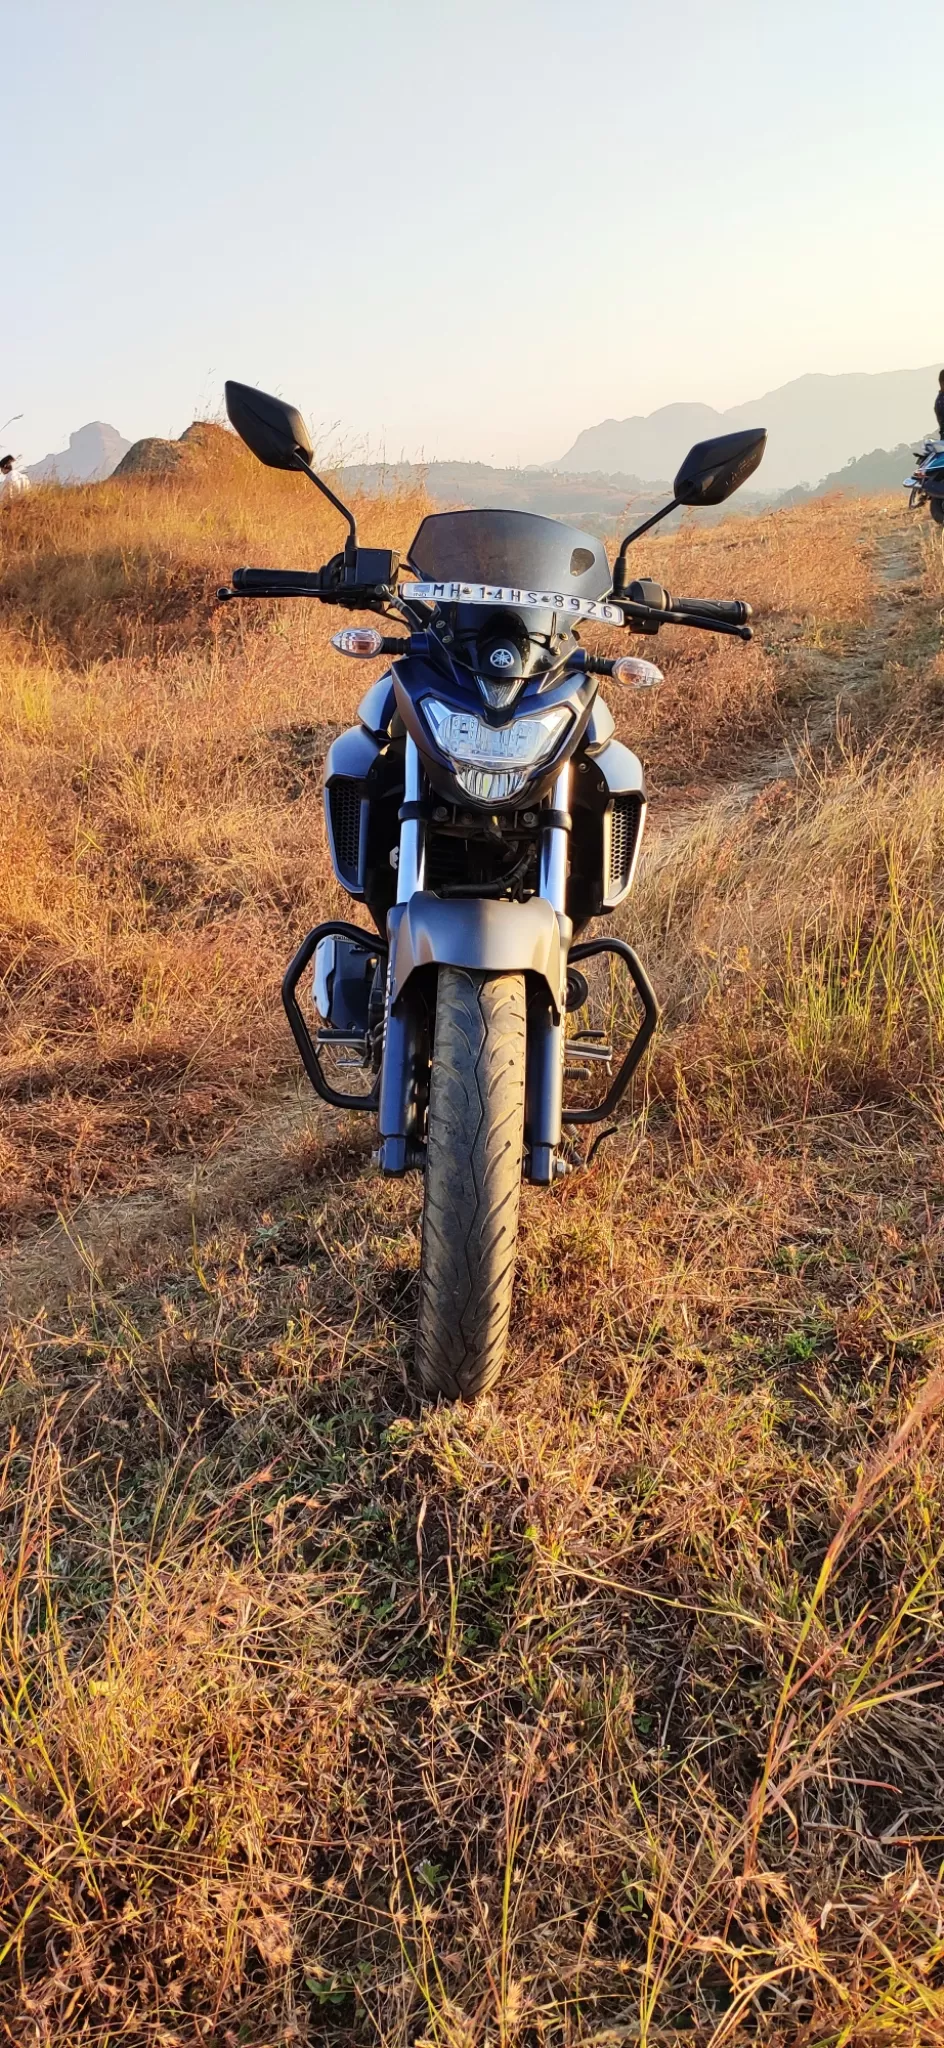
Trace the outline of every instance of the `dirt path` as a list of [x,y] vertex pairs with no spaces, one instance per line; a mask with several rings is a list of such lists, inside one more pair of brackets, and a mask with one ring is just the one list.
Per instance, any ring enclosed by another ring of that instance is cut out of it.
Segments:
[[721,782],[691,800],[655,799],[650,810],[647,830],[653,847],[674,838],[710,806],[720,803],[734,811],[743,810],[770,784],[795,778],[800,754],[823,747],[834,732],[837,721],[857,697],[879,681],[896,637],[901,609],[917,591],[921,565],[919,534],[913,525],[902,525],[877,538],[875,563],[878,590],[875,613],[847,651],[837,654],[810,647],[802,650],[808,686],[803,724],[788,735],[780,734],[772,746],[759,748],[744,761],[738,776]]
[[[45,1229],[0,1256],[0,1319],[35,1315],[42,1307],[86,1291],[90,1273],[118,1278],[126,1264],[167,1243],[178,1243],[217,1218],[256,1213],[298,1179],[300,1157],[308,1141],[349,1146],[367,1126],[319,1103],[301,1075],[279,1095],[255,1107],[220,1144],[199,1160],[171,1158],[159,1163],[148,1186],[124,1196],[84,1202],[55,1218]],[[796,776],[799,750],[824,745],[845,705],[879,679],[895,637],[900,609],[912,595],[920,564],[918,532],[902,524],[877,539],[877,613],[849,651],[838,655],[807,648],[810,686],[804,728],[751,757],[738,776],[688,802],[659,801],[652,806],[649,842],[655,854],[714,803],[742,810],[769,784]]]
[[159,1162],[148,1185],[123,1196],[84,1201],[56,1216],[43,1230],[0,1254],[0,1321],[33,1316],[45,1305],[85,1292],[92,1272],[103,1279],[119,1279],[126,1264],[139,1261],[150,1250],[188,1238],[214,1220],[257,1213],[298,1179],[300,1162],[309,1143],[351,1145],[351,1119],[319,1102],[301,1075],[280,1094],[254,1108],[227,1135],[226,1140],[199,1159],[172,1157]]

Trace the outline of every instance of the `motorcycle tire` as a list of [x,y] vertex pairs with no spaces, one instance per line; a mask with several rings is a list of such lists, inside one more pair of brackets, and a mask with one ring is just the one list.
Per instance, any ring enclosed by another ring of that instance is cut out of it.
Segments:
[[932,521],[939,526],[944,526],[944,499],[938,497],[929,499],[929,510]]
[[505,1359],[516,1259],[525,1108],[525,988],[522,974],[489,975],[445,966],[439,970],[429,1105],[416,1360],[423,1391],[431,1399],[472,1401],[496,1384]]

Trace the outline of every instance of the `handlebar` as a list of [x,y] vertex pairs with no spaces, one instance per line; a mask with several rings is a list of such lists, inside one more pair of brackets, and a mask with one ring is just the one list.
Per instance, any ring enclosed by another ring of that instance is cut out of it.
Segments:
[[708,619],[714,619],[733,624],[743,624],[752,617],[752,607],[744,601],[713,601],[698,599],[672,598],[666,593],[668,610],[687,615],[693,615]]
[[242,567],[233,571],[232,582],[234,590],[243,595],[279,595],[298,594],[325,595],[326,589],[322,570],[310,572],[262,568]]
[[379,582],[341,582],[326,569],[314,571],[295,571],[263,568],[244,567],[234,570],[231,585],[218,587],[217,600],[224,603],[238,597],[263,598],[311,598],[349,609],[374,609],[388,601],[388,591]]
[[219,589],[218,596],[221,603],[238,596],[270,598],[281,597],[311,597],[348,609],[383,609],[395,592],[400,557],[392,550],[362,547],[352,542],[339,554],[314,571],[243,567],[233,571],[232,584]]
[[[351,580],[339,573],[340,557],[316,572],[246,567],[233,571],[232,586],[223,586],[217,593],[220,603],[238,596],[267,598],[310,597],[350,609],[381,609],[390,601],[391,585],[380,580]],[[656,633],[662,624],[677,624],[732,635],[748,641],[753,634],[746,622],[752,615],[750,604],[740,601],[672,598],[667,590],[649,579],[630,584],[627,594],[617,599],[627,625],[639,632]],[[371,574],[376,566],[393,567],[395,557],[379,555],[378,551],[359,550],[355,570]],[[391,581],[395,589],[395,567]]]
[[752,639],[752,629],[744,622],[752,616],[750,606],[742,601],[725,602],[697,599],[675,599],[660,585],[649,578],[633,581],[617,600],[623,610],[626,623],[637,632],[654,633],[664,624],[678,624],[735,636],[745,640]]

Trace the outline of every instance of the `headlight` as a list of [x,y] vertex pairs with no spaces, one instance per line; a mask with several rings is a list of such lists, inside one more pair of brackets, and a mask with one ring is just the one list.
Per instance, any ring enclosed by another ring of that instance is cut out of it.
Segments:
[[468,794],[482,801],[501,801],[517,793],[529,781],[532,771],[553,754],[571,721],[571,711],[564,705],[518,719],[500,727],[488,726],[473,713],[456,710],[434,699],[425,699],[421,707],[439,747],[453,763],[459,785]]

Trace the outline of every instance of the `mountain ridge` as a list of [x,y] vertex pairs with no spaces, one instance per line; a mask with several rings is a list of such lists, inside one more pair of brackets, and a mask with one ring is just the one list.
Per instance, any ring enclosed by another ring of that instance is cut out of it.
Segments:
[[68,449],[48,454],[35,463],[26,467],[25,473],[33,482],[56,481],[63,483],[102,481],[111,475],[131,444],[112,426],[102,421],[93,421],[70,434]]
[[720,411],[698,401],[676,401],[649,414],[607,419],[581,431],[569,449],[547,470],[579,474],[632,472],[644,477],[674,473],[691,442],[743,427],[767,426],[768,448],[756,482],[772,492],[811,484],[879,446],[894,447],[926,432],[932,419],[939,365],[915,369],[884,372],[808,373],[747,402]]

